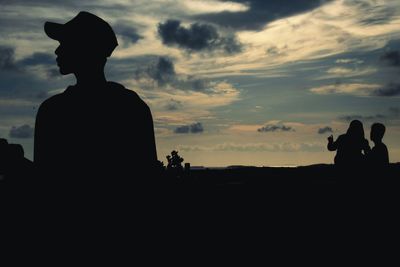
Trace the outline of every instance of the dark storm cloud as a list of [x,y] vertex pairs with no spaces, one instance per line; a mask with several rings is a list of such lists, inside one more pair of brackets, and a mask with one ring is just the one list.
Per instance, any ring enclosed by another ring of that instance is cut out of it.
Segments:
[[55,65],[56,63],[55,59],[55,55],[53,54],[38,52],[37,52],[17,62],[20,64],[24,66],[45,65]]
[[29,125],[26,124],[19,127],[17,127],[13,126],[10,131],[8,135],[12,138],[24,138],[24,139],[28,138],[32,138],[34,133],[34,129]]
[[10,46],[0,46],[0,70],[11,71],[17,71],[17,72],[25,70],[25,67],[29,66],[42,65],[55,65],[56,63],[55,59],[55,55],[47,53],[37,52],[34,53],[18,61],[15,60],[15,48]]
[[182,134],[189,133],[190,131],[190,127],[186,125],[187,126],[183,126],[177,127],[174,131],[174,133],[178,134]]
[[133,58],[125,64],[129,64],[130,68],[134,67],[133,75],[134,79],[141,83],[142,88],[152,89],[156,86],[162,87],[165,86],[169,86],[176,89],[208,93],[212,88],[209,81],[197,78],[192,75],[187,76],[178,74],[175,72],[175,68],[172,59],[166,57],[148,56],[140,59],[135,59]]
[[265,126],[256,130],[259,132],[270,132],[283,131],[281,132],[295,131],[292,127],[283,125],[267,125]]
[[0,70],[17,72],[26,70],[24,69],[29,66],[44,65],[50,66],[55,65],[56,61],[55,60],[55,55],[47,53],[37,52],[18,61],[15,60],[15,48],[8,46],[0,46]]
[[186,28],[181,26],[181,22],[177,20],[168,20],[164,23],[159,23],[158,28],[158,33],[162,40],[163,44],[170,46],[177,46],[192,52],[221,50],[229,54],[237,53],[241,51],[242,47],[241,45],[234,36],[221,36],[213,25],[205,24],[195,23]]
[[398,83],[389,83],[384,87],[373,91],[372,95],[375,96],[387,97],[398,96],[400,95],[400,84]]
[[191,125],[190,126],[190,132],[193,133],[202,133],[204,130],[202,124],[198,122],[199,123],[195,123]]
[[174,133],[179,134],[183,134],[192,133],[196,134],[197,133],[202,133],[204,130],[203,125],[199,122],[189,125],[186,125],[178,127],[174,130]]
[[319,127],[318,134],[322,134],[331,133],[333,132],[333,129],[331,127],[327,126],[326,127],[320,128]]
[[381,61],[390,66],[400,67],[400,52],[398,51],[386,51],[380,58]]
[[17,69],[17,67],[15,61],[15,50],[13,47],[7,46],[1,46],[0,44],[0,70],[5,71],[13,71]]
[[133,44],[137,43],[140,39],[144,39],[143,38],[140,34],[139,35],[137,29],[134,27],[123,24],[117,24],[113,26],[113,28],[116,34],[123,38],[123,40],[128,42],[129,43]]
[[156,61],[150,62],[147,67],[141,68],[141,67],[135,70],[134,75],[134,79],[148,78],[153,80],[157,82],[158,86],[162,86],[172,82],[176,79],[176,75],[174,65],[170,58],[163,57],[159,57]]
[[227,11],[216,13],[198,15],[194,17],[196,19],[217,24],[226,27],[242,30],[260,30],[267,24],[278,19],[287,17],[312,10],[320,6],[326,2],[330,2],[330,0],[323,1],[319,0],[282,0],[278,1],[256,0],[233,0],[233,2],[241,3],[249,5],[249,10],[242,12],[231,12]]
[[[54,80],[50,83],[48,79],[60,75],[58,71],[55,67],[55,57],[51,54],[37,52],[18,61],[15,60],[13,47],[5,46],[0,46],[0,97],[6,99],[22,99],[36,102],[45,98],[48,97],[48,91],[53,90],[56,88],[65,87],[65,81],[58,81]],[[43,70],[30,70],[29,67],[38,65],[46,66],[43,69],[46,78],[35,72]]]
[[40,52],[36,52],[31,55],[24,58],[16,62],[16,65],[18,65],[19,69],[23,70],[27,70],[27,67],[40,65],[45,66],[45,69],[47,78],[54,78],[59,76],[60,74],[58,69],[54,67],[52,67],[56,65],[56,58],[55,54],[46,53]]

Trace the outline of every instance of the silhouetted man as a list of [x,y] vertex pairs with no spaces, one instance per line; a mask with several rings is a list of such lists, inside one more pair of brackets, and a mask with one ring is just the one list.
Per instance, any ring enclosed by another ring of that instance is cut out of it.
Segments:
[[128,181],[138,182],[150,178],[151,172],[157,161],[155,141],[152,116],[149,108],[135,92],[128,90],[118,83],[107,81],[104,74],[104,69],[107,59],[118,44],[115,34],[109,24],[100,18],[88,12],[80,12],[76,17],[64,24],[46,22],[43,28],[49,37],[61,43],[55,51],[57,64],[61,75],[74,74],[76,78],[76,84],[67,88],[63,93],[53,96],[42,103],[37,114],[35,132],[34,161],[42,173],[51,181],[63,182],[86,183],[94,184],[104,182],[121,183],[122,186]]
[[385,127],[383,124],[379,123],[374,123],[371,127],[370,135],[370,139],[374,142],[374,146],[367,156],[368,156],[368,159],[369,167],[378,168],[386,167],[389,166],[389,161],[388,150],[386,146],[382,141],[385,131]]

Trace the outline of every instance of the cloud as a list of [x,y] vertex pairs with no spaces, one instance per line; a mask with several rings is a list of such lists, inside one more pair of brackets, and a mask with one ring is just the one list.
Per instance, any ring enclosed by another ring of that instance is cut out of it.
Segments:
[[15,49],[12,47],[8,46],[4,46],[0,45],[0,70],[5,71],[10,71],[18,69],[15,63],[15,57],[14,59],[15,53]]
[[182,102],[174,99],[170,99],[168,103],[165,106],[166,110],[170,111],[174,111],[179,109],[183,106]]
[[309,89],[313,93],[322,95],[335,94],[348,94],[358,96],[368,96],[387,97],[400,96],[400,83],[390,83],[384,86],[377,84],[369,84],[351,83],[345,84],[337,83],[333,85],[326,85]]
[[345,58],[343,59],[337,59],[335,62],[335,63],[340,64],[352,64],[350,63],[357,64],[363,64],[364,62],[365,61],[353,58]]
[[374,92],[382,86],[378,84],[372,84],[350,83],[346,84],[336,83],[338,84],[330,85],[326,85],[318,87],[312,88],[309,90],[313,93],[322,95],[335,94],[349,94],[359,96],[370,96],[375,94]]
[[400,95],[400,84],[398,83],[389,83],[389,84],[372,92],[372,95],[375,96],[387,97],[398,96]]
[[379,121],[386,120],[384,121],[397,120],[400,116],[400,108],[398,107],[390,107],[382,114],[366,115],[368,116],[356,114],[357,115],[347,115],[339,116],[338,119],[341,120],[347,121],[349,122],[353,120],[370,121]]
[[137,43],[140,39],[143,39],[143,36],[140,35],[135,27],[126,25],[127,24],[125,24],[120,23],[113,26],[114,32],[118,35],[125,41],[129,44],[133,44]]
[[34,134],[34,129],[29,125],[26,124],[19,127],[13,126],[10,131],[8,135],[12,138],[22,138],[26,139],[28,138],[32,138]]
[[349,122],[354,120],[367,121],[382,120],[387,118],[387,116],[385,115],[380,114],[376,114],[376,115],[365,116],[359,115],[349,115],[339,116],[339,119],[342,120],[347,121]]
[[344,67],[340,66],[342,67],[334,67],[330,68],[325,72],[328,73],[317,78],[317,80],[327,79],[338,78],[347,78],[361,76],[367,76],[377,72],[377,69],[372,67],[359,68],[358,66],[350,67]]
[[280,48],[274,45],[275,46],[271,46],[266,50],[266,54],[270,56],[285,56],[288,54],[285,52],[288,48],[288,46],[286,45]]
[[148,89],[154,89],[161,86],[165,91],[174,91],[172,90],[200,92],[208,95],[225,94],[223,93],[230,94],[232,88],[229,84],[223,81],[217,82],[200,78],[194,75],[185,75],[176,73],[173,61],[169,58],[161,56],[162,57],[149,57],[146,63],[139,61],[139,64],[131,63],[139,66],[134,70],[133,75],[138,87]]
[[22,59],[23,60],[18,61],[18,64],[20,64],[24,66],[28,66],[45,65],[55,65],[56,63],[54,54],[44,53],[40,52],[36,52],[29,56]]
[[320,128],[318,130],[318,134],[322,134],[331,133],[333,132],[333,129],[331,127],[327,126],[326,127]]
[[386,51],[380,58],[380,60],[389,66],[399,67],[400,65],[400,52],[398,51]]
[[317,143],[292,143],[287,142],[283,143],[227,143],[217,144],[213,146],[206,146],[192,145],[194,146],[186,145],[180,145],[176,148],[181,151],[205,151],[209,152],[218,151],[223,151],[246,152],[320,152],[326,149],[325,145]]
[[202,133],[204,131],[203,127],[201,123],[195,123],[191,125],[190,126],[190,132],[193,133]]
[[[13,72],[16,74],[26,75],[25,80],[29,75],[33,75],[36,77],[40,77],[40,74],[44,73],[44,78],[51,78],[56,76],[59,74],[58,70],[54,68],[49,68],[56,63],[54,55],[48,53],[36,52],[30,55],[19,60],[15,60],[15,48],[8,46],[0,46],[0,70]],[[41,70],[35,69],[36,73],[28,74],[29,68],[31,67],[35,67],[38,66],[45,66]]]
[[217,13],[225,11],[232,12],[241,12],[249,10],[247,5],[230,1],[223,2],[216,0],[204,0],[200,1],[196,0],[185,0],[182,2],[184,6],[192,12],[197,13],[195,14],[206,13]]
[[159,23],[158,28],[158,33],[162,40],[163,44],[170,46],[177,46],[192,52],[221,50],[228,54],[232,54],[240,52],[242,49],[242,45],[236,40],[235,36],[231,35],[221,36],[213,25],[205,24],[195,23],[186,28],[184,27],[179,20],[168,20],[164,23]]
[[365,15],[360,17],[358,23],[364,26],[377,26],[384,25],[390,22],[396,15],[396,10],[388,3],[380,3],[375,1],[353,0],[345,0],[344,3],[345,5],[355,7]]
[[188,125],[186,125],[178,127],[174,130],[174,133],[179,134],[183,134],[194,133],[194,134],[198,133],[202,133],[204,130],[204,129],[201,123],[199,122]]
[[150,79],[156,82],[158,86],[163,86],[176,80],[176,75],[175,70],[173,62],[169,58],[163,57],[159,57],[157,61],[153,61],[147,66],[136,69],[134,73],[134,77],[136,80],[145,79]]
[[329,1],[313,0],[299,0],[295,1],[291,0],[269,1],[261,0],[235,0],[231,2],[246,4],[249,5],[248,10],[240,12],[231,12],[227,11],[216,13],[203,14],[194,16],[195,19],[214,23],[229,28],[233,28],[237,30],[260,30],[267,24],[273,21],[309,11],[314,9]]
[[273,132],[280,131],[282,132],[295,131],[292,127],[283,125],[275,125],[269,124],[271,125],[267,125],[256,130],[259,132]]
[[174,133],[181,134],[186,134],[190,132],[190,127],[187,125],[183,126],[181,126],[176,128],[174,131]]

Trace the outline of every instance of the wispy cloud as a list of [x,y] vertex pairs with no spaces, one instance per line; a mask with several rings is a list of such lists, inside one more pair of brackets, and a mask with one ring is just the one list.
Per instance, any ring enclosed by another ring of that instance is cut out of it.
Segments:
[[376,96],[391,97],[396,96],[400,96],[400,84],[398,83],[390,83],[374,91],[372,95]]
[[313,93],[322,95],[335,94],[346,94],[358,96],[371,96],[375,94],[376,90],[377,90],[382,87],[381,85],[377,84],[368,84],[354,83],[350,83],[348,84],[340,84],[328,85],[312,88],[309,90]]
[[184,151],[225,151],[248,152],[266,151],[273,152],[320,152],[325,150],[325,146],[319,143],[264,143],[223,143],[212,146],[201,146],[195,145],[191,146],[185,145],[179,145],[177,149]]
[[328,73],[317,78],[317,80],[327,79],[338,78],[346,78],[370,75],[377,72],[377,68],[371,67],[366,67],[362,68],[356,67],[357,68],[343,67],[333,67],[328,69],[325,73]]
[[400,117],[400,108],[398,107],[389,107],[383,112],[378,114],[366,115],[355,114],[347,115],[342,115],[338,117],[339,120],[350,121],[354,120],[371,121],[389,121],[398,120]]
[[365,62],[362,60],[357,59],[353,58],[345,58],[341,59],[337,59],[335,62],[338,64],[361,64]]

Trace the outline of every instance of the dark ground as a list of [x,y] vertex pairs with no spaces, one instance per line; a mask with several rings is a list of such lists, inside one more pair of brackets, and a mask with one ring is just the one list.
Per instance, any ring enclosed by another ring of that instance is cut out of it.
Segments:
[[360,185],[375,184],[395,184],[400,177],[400,163],[392,164],[388,168],[380,170],[366,169],[355,169],[351,170],[347,168],[339,169],[333,165],[327,164],[322,164],[298,167],[243,167],[220,169],[207,169],[191,170],[188,172],[184,172],[180,178],[172,178],[176,175],[166,173],[167,180],[175,180],[175,184],[214,188],[249,188],[258,189],[261,187],[281,186],[294,187],[317,187],[334,188],[338,186],[342,187],[348,185],[356,183]]

